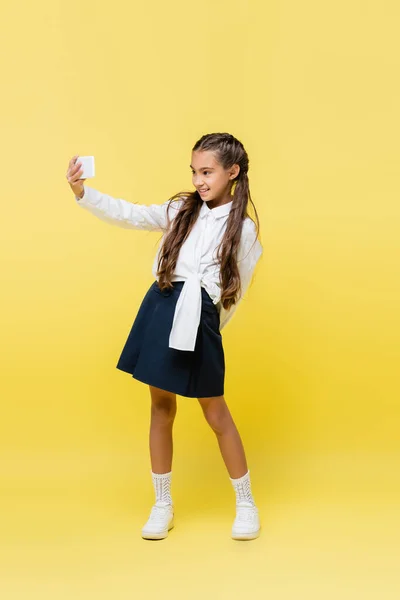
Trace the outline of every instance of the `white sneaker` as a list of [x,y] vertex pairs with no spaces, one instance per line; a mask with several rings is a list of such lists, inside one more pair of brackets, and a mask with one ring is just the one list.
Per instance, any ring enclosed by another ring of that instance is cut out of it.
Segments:
[[163,505],[159,505],[156,503],[152,508],[149,518],[142,530],[142,537],[145,539],[165,539],[168,535],[168,531],[173,528],[174,524],[173,520],[174,518],[173,506],[171,504]]
[[236,504],[236,517],[232,529],[232,538],[238,540],[250,540],[258,537],[261,529],[259,519],[258,510],[255,506],[248,502],[241,502]]

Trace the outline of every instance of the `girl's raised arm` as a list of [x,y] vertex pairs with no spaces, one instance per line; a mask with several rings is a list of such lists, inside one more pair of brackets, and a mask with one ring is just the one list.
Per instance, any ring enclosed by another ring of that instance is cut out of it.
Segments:
[[[123,199],[110,196],[88,186],[84,186],[84,193],[82,197],[75,196],[77,203],[83,208],[87,210],[102,220],[111,224],[124,228],[153,231],[165,231],[167,228],[167,216],[168,200],[162,204],[143,205],[129,202]],[[181,201],[173,201],[170,206],[168,213],[170,221],[175,217],[181,205]]]
[[80,206],[95,215],[100,219],[107,222],[124,228],[154,231],[165,231],[168,226],[168,217],[171,221],[176,215],[184,200],[180,200],[172,202],[167,214],[169,200],[162,204],[142,205],[131,203],[120,198],[116,198],[84,185],[85,179],[81,177],[83,173],[82,164],[78,160],[78,154],[70,158],[66,177],[77,202]]

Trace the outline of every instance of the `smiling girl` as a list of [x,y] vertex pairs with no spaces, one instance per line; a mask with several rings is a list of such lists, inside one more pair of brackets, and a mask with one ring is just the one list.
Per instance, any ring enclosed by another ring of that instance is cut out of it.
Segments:
[[[259,235],[258,215],[250,194],[248,175],[249,159],[242,143],[229,133],[213,133],[202,136],[193,147],[190,166],[195,191],[180,192],[162,204],[140,205],[107,195],[85,185],[77,155],[70,160],[67,178],[79,206],[105,221],[125,228],[163,232],[153,266],[154,281],[146,293],[135,318],[116,367],[149,386],[151,401],[150,446],[151,472],[155,493],[155,501],[141,535],[146,539],[163,539],[174,524],[174,510],[171,492],[173,445],[173,425],[177,410],[176,395],[198,399],[205,417],[214,432],[236,496],[236,513],[231,534],[234,539],[254,539],[260,532],[259,514],[251,490],[250,475],[242,442],[224,397],[225,362],[221,331],[231,318],[251,282],[256,265],[262,253]],[[256,222],[248,215],[249,202],[253,206]]]

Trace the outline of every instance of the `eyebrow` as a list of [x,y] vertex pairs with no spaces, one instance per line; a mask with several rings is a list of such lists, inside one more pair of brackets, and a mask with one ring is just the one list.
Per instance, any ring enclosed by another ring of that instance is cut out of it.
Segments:
[[[204,169],[211,170],[215,170],[214,168],[210,167],[203,167],[198,170],[206,170]],[[191,168],[194,170],[191,164],[190,167]]]

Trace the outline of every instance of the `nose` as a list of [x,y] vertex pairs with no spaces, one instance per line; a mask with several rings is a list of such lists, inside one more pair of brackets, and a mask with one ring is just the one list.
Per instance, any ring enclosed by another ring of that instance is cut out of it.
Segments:
[[203,179],[202,181],[201,177],[196,177],[194,174],[193,179],[193,185],[198,188],[201,187],[203,187]]

